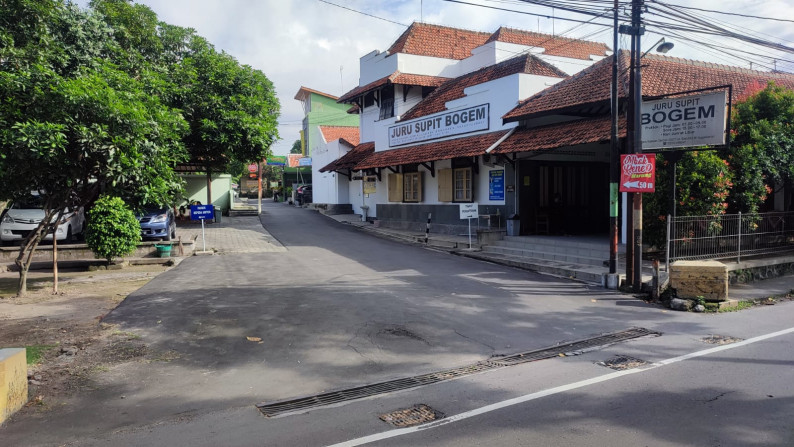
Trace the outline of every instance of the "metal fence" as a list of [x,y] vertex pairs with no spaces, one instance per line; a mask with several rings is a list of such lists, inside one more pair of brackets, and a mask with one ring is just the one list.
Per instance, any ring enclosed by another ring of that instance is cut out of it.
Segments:
[[689,216],[667,217],[667,258],[666,263],[669,271],[669,263],[678,260],[734,259],[738,262],[744,257],[791,251],[794,251],[794,212],[773,212],[756,214],[739,214],[711,216]]

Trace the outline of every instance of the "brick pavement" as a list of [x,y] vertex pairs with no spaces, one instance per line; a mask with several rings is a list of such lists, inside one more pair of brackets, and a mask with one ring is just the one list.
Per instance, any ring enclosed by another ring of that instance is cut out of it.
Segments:
[[[221,223],[205,223],[205,229],[206,249],[221,253],[251,253],[274,252],[283,252],[287,249],[262,227],[258,216],[241,216],[231,217],[223,216]],[[196,238],[196,251],[203,251],[201,223],[186,221],[179,221],[177,228],[177,236],[181,236],[185,240]]]

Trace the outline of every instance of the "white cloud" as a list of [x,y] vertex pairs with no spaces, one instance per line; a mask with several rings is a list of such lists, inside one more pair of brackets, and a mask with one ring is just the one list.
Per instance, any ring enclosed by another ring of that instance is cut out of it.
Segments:
[[[161,20],[177,25],[194,28],[218,48],[226,51],[242,62],[261,70],[273,81],[282,107],[279,130],[282,140],[274,146],[274,153],[286,154],[298,134],[303,116],[301,106],[293,97],[301,85],[339,96],[358,84],[359,58],[373,50],[384,50],[404,31],[404,27],[315,0],[139,0],[155,11]],[[345,7],[405,24],[422,19],[426,22],[481,31],[493,31],[501,25],[535,31],[560,33],[576,25],[575,23],[447,2],[442,0],[328,0]],[[706,0],[682,1],[669,0],[675,3],[694,7],[789,19],[794,20],[794,8],[789,0]],[[794,28],[791,23],[767,21],[710,14],[712,23],[729,23],[743,33],[758,33],[759,37],[794,46]],[[736,65],[747,64],[719,50],[704,51],[698,46],[666,35],[677,46],[670,55]],[[588,25],[575,28],[568,36],[589,38],[612,45],[611,30]],[[466,0],[503,8],[514,9],[547,15],[553,12],[546,8],[490,0]],[[733,40],[720,40],[712,36],[701,36],[710,41],[765,54],[774,52],[750,47]],[[649,32],[644,38],[643,47],[648,47],[662,36]],[[587,17],[562,13],[556,9],[555,15],[587,20]],[[794,65],[781,62],[779,66],[794,71]],[[794,61],[790,52],[783,57]],[[698,11],[688,11],[694,14],[706,15]]]

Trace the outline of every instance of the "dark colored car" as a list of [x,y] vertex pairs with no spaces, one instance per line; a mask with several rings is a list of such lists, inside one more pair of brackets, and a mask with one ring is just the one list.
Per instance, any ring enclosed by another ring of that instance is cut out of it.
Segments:
[[296,199],[299,205],[307,204],[308,203],[312,203],[312,185],[304,185],[297,188],[296,194]]
[[166,241],[170,241],[176,237],[176,228],[175,217],[172,209],[168,207],[162,207],[160,208],[145,208],[143,213],[137,216],[141,229],[141,234],[143,239],[161,239]]

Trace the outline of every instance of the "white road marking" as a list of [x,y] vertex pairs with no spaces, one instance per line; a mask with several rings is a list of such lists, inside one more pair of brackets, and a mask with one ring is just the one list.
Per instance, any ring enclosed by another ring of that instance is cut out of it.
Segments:
[[686,360],[748,345],[783,335],[794,333],[794,327],[751,338],[738,342],[719,346],[659,361],[642,368],[614,372],[609,374],[556,387],[521,396],[492,404],[445,418],[434,422],[417,426],[387,431],[335,444],[328,447],[353,447],[377,441],[396,437],[442,426],[515,405],[538,399],[544,397],[577,389],[618,378],[626,375],[639,373]]

